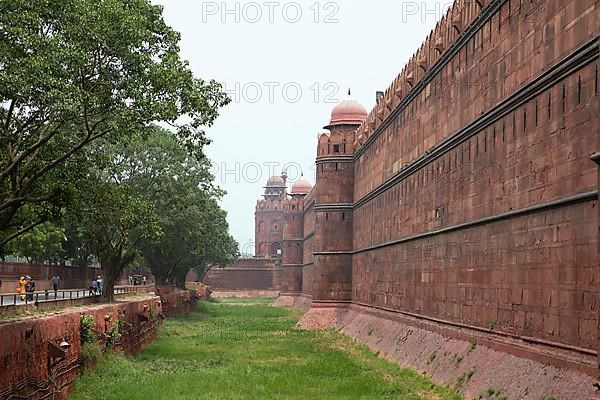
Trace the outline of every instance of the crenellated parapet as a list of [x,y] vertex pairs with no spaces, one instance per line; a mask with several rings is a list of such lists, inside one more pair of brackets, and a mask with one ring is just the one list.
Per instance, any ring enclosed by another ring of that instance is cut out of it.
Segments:
[[289,213],[300,213],[304,211],[304,199],[302,198],[292,198],[284,201],[282,203],[283,208],[284,212]]
[[318,138],[317,158],[341,156],[352,156],[354,152],[353,144],[355,140],[354,133],[356,130],[356,126],[349,125],[349,126],[336,127],[335,131],[324,130],[319,133]]
[[266,199],[268,200],[258,200],[256,206],[256,211],[281,211],[283,208],[283,202],[284,201],[280,200]]
[[447,53],[451,50],[452,45],[471,24],[493,0],[477,0],[473,1],[461,0],[456,0],[419,48],[413,55],[396,78],[384,93],[368,116],[366,121],[356,130],[356,138],[354,142],[354,151],[358,150],[402,102],[406,98],[414,91],[429,90],[426,86],[422,88],[419,84],[427,74],[431,72],[432,67]]

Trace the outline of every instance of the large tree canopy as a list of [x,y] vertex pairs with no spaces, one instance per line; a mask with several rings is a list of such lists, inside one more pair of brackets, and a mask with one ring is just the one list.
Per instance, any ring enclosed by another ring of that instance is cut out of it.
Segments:
[[237,245],[229,233],[225,213],[219,206],[217,201],[224,193],[213,185],[213,177],[209,172],[209,160],[192,157],[172,132],[153,125],[145,134],[133,135],[128,143],[109,143],[103,140],[94,144],[94,154],[102,156],[94,163],[97,167],[79,192],[77,204],[69,214],[68,221],[80,227],[102,267],[106,281],[105,295],[110,300],[112,296],[112,287],[124,269],[132,264],[140,250],[159,282],[175,281],[183,285],[186,271],[210,263],[226,264],[236,253]]
[[195,268],[201,270],[209,263],[227,264],[237,255],[237,244],[228,231],[228,225],[225,212],[220,208],[218,201],[225,193],[212,185],[214,177],[209,173],[209,163],[205,160],[198,160],[189,156],[183,148],[165,130],[156,130],[148,139],[143,153],[148,164],[153,164],[157,170],[170,166],[168,174],[157,175],[151,170],[137,176],[138,181],[146,187],[153,183],[155,187],[149,200],[153,203],[158,215],[158,221],[162,234],[157,240],[142,239],[139,245],[146,264],[150,267],[158,283],[176,283],[180,286],[185,285],[185,276],[188,271]]
[[[90,159],[82,151],[101,138],[107,143],[122,142],[132,135],[143,133],[153,121],[165,121],[175,128],[178,142],[198,158],[202,158],[202,146],[208,142],[201,127],[211,125],[218,114],[218,109],[229,101],[218,83],[194,78],[186,62],[179,57],[179,34],[164,23],[161,7],[152,5],[148,0],[0,0],[0,246],[47,220],[60,216],[65,205],[70,204],[82,178],[89,177]],[[107,197],[116,196],[112,205],[117,205],[122,194],[114,193]]]

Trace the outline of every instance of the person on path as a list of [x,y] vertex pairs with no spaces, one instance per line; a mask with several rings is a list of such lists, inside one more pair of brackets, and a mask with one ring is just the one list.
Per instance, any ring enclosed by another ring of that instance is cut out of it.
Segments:
[[94,278],[91,283],[90,287],[89,288],[89,295],[91,296],[95,296],[97,293],[97,288],[98,290],[97,284],[97,280]]
[[55,297],[56,299],[58,288],[59,290],[60,284],[60,278],[58,275],[54,275],[56,276],[53,276],[51,282],[53,290],[55,293]]
[[17,292],[20,296],[21,301],[24,301],[26,292],[25,289],[27,282],[26,277],[21,276],[18,282]]
[[101,277],[102,276],[98,276],[96,280],[97,284],[97,286],[98,294],[101,295],[103,294],[103,281]]
[[25,286],[27,294],[26,295],[27,301],[33,301],[34,296],[33,293],[35,292],[36,284],[34,279],[30,276],[28,276],[27,279],[26,286]]

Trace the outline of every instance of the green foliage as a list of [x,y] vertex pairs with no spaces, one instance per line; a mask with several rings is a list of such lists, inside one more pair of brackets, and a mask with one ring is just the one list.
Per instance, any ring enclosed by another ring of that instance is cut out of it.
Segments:
[[469,353],[473,352],[477,347],[477,344],[475,343],[470,343],[468,350],[468,354]]
[[[181,36],[164,22],[161,7],[144,0],[0,0],[0,210],[0,247],[43,222],[61,219],[65,209],[74,207],[74,198],[103,152],[98,143],[101,139],[110,144],[127,143],[132,136],[145,132],[152,122],[164,121],[175,128],[177,141],[198,159],[203,158],[203,146],[209,143],[202,128],[213,124],[220,108],[230,101],[219,83],[195,78],[190,70],[188,63],[180,58],[178,43]],[[98,145],[90,156],[92,144]]]
[[95,320],[93,316],[89,315],[81,315],[80,320],[80,339],[82,344],[90,343],[95,341],[95,334],[93,331],[95,324]]
[[483,399],[485,395],[486,400],[507,400],[507,396],[504,395],[502,390],[499,390],[491,387],[487,389],[486,393],[479,396],[479,399]]
[[66,240],[64,229],[53,224],[49,223],[44,223],[34,228],[13,241],[11,244],[11,248],[13,255],[21,256],[27,258],[29,262],[54,264],[58,264],[62,260],[63,244]]
[[[267,305],[249,305],[236,299],[224,299],[218,303],[201,303],[197,312],[185,317],[168,319],[162,327],[158,339],[136,356],[128,358],[119,355],[106,357],[97,369],[78,378],[68,399],[75,400],[97,398],[99,392],[104,400],[121,399],[139,400],[148,398],[179,400],[194,398],[219,399],[259,399],[263,400],[300,399],[328,400],[335,399],[424,399],[459,400],[459,396],[447,389],[432,385],[423,375],[402,368],[377,356],[365,346],[358,345],[355,341],[335,331],[308,331],[295,329],[299,316],[294,310],[280,309]],[[135,386],[132,382],[144,383]]]
[[80,353],[81,362],[86,370],[90,370],[94,368],[98,364],[102,358],[102,352],[98,343],[94,341],[95,342],[87,342],[82,345]]
[[[148,197],[157,211],[159,228],[163,234],[156,239],[148,238],[140,241],[141,252],[158,282],[163,283],[176,281],[178,285],[183,288],[186,273],[192,269],[197,269],[201,278],[208,265],[227,265],[238,255],[237,244],[229,233],[226,214],[217,203],[225,193],[212,185],[214,177],[210,174],[208,162],[190,157],[182,146],[178,144],[168,132],[157,128],[152,133],[136,152],[138,156],[142,154],[145,160],[153,160],[147,164],[152,166],[151,170],[136,173],[140,184],[154,189]],[[162,174],[156,172],[168,167],[168,173]]]
[[108,348],[112,348],[117,341],[121,338],[121,321],[118,319],[116,319],[111,327],[111,328],[108,333],[108,339],[106,343],[106,347]]

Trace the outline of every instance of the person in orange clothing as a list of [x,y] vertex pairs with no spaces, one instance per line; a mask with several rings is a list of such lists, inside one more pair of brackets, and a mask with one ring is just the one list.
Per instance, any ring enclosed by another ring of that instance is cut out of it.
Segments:
[[19,279],[18,284],[18,286],[16,290],[19,295],[20,293],[20,297],[23,302],[24,302],[26,293],[25,288],[27,281],[25,277],[21,276]]

